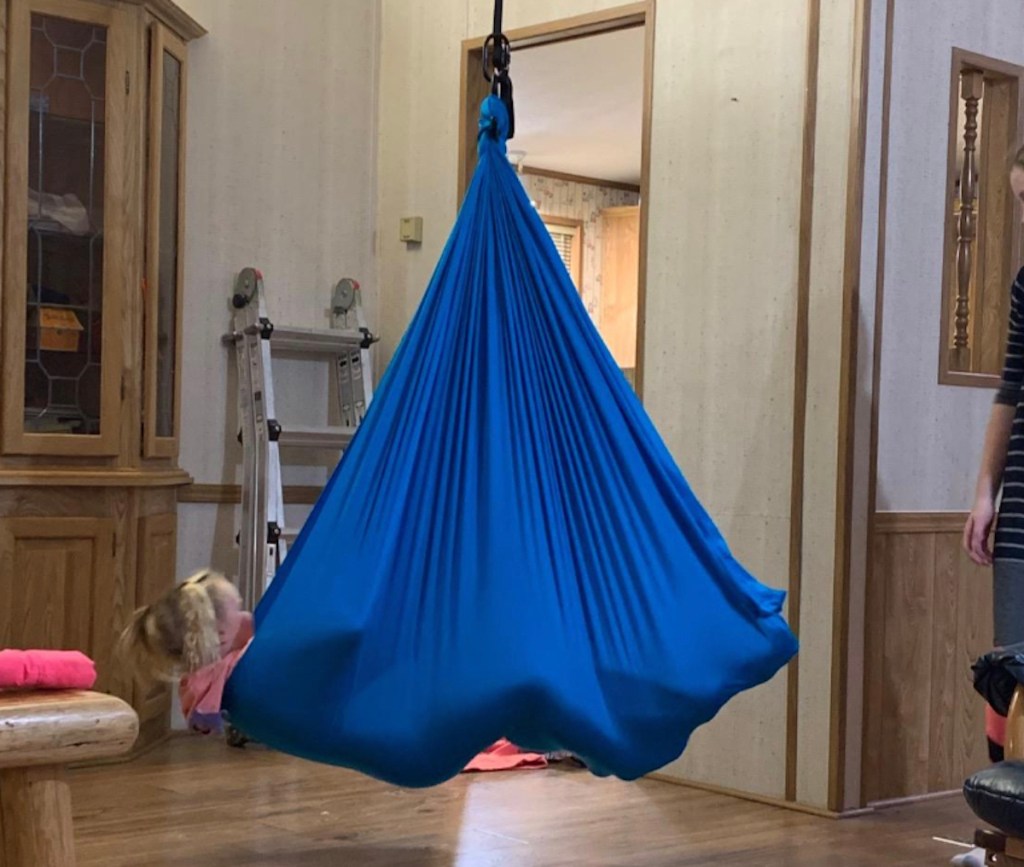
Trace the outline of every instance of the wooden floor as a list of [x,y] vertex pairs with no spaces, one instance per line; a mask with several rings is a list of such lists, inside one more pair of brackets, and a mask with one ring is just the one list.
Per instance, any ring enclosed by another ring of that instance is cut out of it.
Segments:
[[234,751],[216,741],[181,737],[133,764],[74,772],[73,788],[80,867],[336,867],[550,867],[568,865],[599,867],[678,867],[715,864],[756,867],[904,865],[944,865],[957,850],[932,840],[933,835],[963,839],[972,833],[973,821],[958,797],[841,821],[821,819],[650,780],[632,784],[597,779],[582,771],[554,770],[464,777],[426,792],[399,790],[349,772],[303,762],[261,750]]

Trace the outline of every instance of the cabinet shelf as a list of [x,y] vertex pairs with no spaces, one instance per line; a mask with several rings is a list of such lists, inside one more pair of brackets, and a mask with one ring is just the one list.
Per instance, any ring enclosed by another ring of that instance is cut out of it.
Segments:
[[66,309],[81,312],[91,312],[97,314],[102,314],[101,308],[95,305],[86,305],[55,301],[48,301],[29,298],[26,303],[30,308],[42,307],[58,309]]
[[48,237],[58,237],[65,239],[89,242],[103,240],[104,234],[102,230],[84,233],[75,233],[65,228],[55,221],[47,220],[29,219],[28,224],[28,230],[37,234]]

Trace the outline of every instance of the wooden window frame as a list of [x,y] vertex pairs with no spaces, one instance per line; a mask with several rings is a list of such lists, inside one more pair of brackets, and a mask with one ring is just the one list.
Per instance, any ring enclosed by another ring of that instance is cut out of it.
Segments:
[[573,230],[574,242],[571,265],[568,270],[578,293],[583,294],[583,255],[584,223],[582,219],[569,218],[551,215],[541,214],[541,218],[546,226],[556,227]]
[[[1001,361],[1005,345],[1005,327],[1010,285],[1015,274],[1013,263],[1021,261],[1022,234],[1012,195],[1008,191],[1008,157],[1023,135],[1024,111],[1024,67],[953,47],[951,61],[945,207],[945,218],[943,222],[941,313],[938,384],[993,389],[999,386],[1001,375],[994,373],[959,369],[952,343],[958,294],[957,263],[957,219],[955,215],[960,104],[962,97],[960,79],[962,71],[975,69],[987,78],[1010,79],[1012,90],[1005,145],[991,141],[985,126],[991,122],[992,112],[982,112],[977,165],[978,178],[975,196],[979,205],[975,217],[972,272],[977,276],[971,282],[970,312],[967,327],[968,351],[979,351],[983,331],[979,325],[986,292],[996,292],[1003,309],[1000,313],[1003,323],[995,350]],[[997,182],[1007,193],[994,206],[985,194],[986,188]],[[998,278],[986,279],[985,274],[994,268],[1001,272]],[[993,218],[998,220],[993,230]]]

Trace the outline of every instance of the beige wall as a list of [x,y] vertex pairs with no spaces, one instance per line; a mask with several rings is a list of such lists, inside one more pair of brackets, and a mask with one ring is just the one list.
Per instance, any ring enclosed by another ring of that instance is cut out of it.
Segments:
[[[182,466],[201,483],[237,482],[239,462],[232,355],[219,343],[230,323],[229,294],[236,271],[251,264],[265,273],[271,318],[291,324],[324,327],[331,286],[344,275],[361,281],[372,326],[376,325],[377,286],[373,250],[376,192],[374,129],[376,112],[377,3],[372,0],[302,0],[299,15],[295,4],[271,0],[181,0],[180,4],[210,32],[189,46],[187,217],[185,275]],[[231,508],[183,504],[179,509],[179,570],[183,573],[209,564],[233,571],[237,554],[232,542],[237,524]],[[326,369],[311,378],[300,368],[285,366],[278,375],[279,416],[315,420],[326,410]],[[323,481],[323,468],[288,468],[285,481],[298,484]]]
[[[644,402],[695,490],[741,560],[768,584],[788,587],[795,320],[803,106],[806,53],[806,4],[776,3],[659,4],[653,117]],[[783,674],[770,685],[737,697],[714,723],[697,733],[690,748],[669,772],[737,789],[781,797],[785,782],[786,678]],[[715,113],[713,123],[702,122],[698,104]]]
[[[690,481],[741,559],[767,583],[788,587],[798,258],[808,5],[787,0],[686,3],[661,0],[657,14],[652,138],[645,395],[648,409]],[[823,1],[815,183],[804,523],[805,527],[797,798],[821,806],[826,800],[831,672],[839,333],[841,324],[842,264],[855,5],[846,0]],[[430,4],[382,0],[379,127],[379,280],[385,357],[389,356],[422,295],[456,212],[460,41],[489,31],[490,5],[438,0]],[[671,775],[781,798],[785,792],[786,673],[772,683],[737,698],[713,723],[697,733],[684,758],[666,770]],[[506,30],[615,5],[593,0],[527,0],[506,6]],[[424,245],[408,250],[396,239],[400,216],[424,217]]]
[[951,51],[955,47],[1024,65],[1024,5],[1004,0],[978,0],[967,4],[950,0],[928,3],[927,15],[915,13],[915,3],[895,3],[891,109],[891,138],[888,182],[878,467],[878,510],[885,511],[964,510],[969,507],[985,427],[993,393],[988,390],[937,385]]

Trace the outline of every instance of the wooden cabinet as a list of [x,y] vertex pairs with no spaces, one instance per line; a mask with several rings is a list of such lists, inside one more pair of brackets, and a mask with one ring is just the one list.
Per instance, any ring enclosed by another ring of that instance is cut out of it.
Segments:
[[114,640],[132,610],[174,584],[176,488],[190,480],[177,464],[180,405],[184,143],[187,60],[186,42],[205,32],[170,0],[0,0],[5,100],[0,108],[5,168],[2,193],[0,445],[0,645],[79,648],[97,660],[101,688],[132,701],[143,719],[143,746],[167,732],[168,691],[140,691],[113,656]]
[[[138,525],[138,551],[135,600],[136,606],[148,604],[156,600],[175,580],[174,568],[176,557],[176,513],[170,512],[139,517]],[[154,727],[159,729],[169,713],[171,706],[170,687],[165,683],[148,684],[136,682],[134,686],[134,705],[140,717],[140,731],[144,735]]]
[[626,373],[631,375],[636,366],[638,317],[640,206],[621,206],[602,210],[602,256],[599,322],[601,333],[617,363]]

